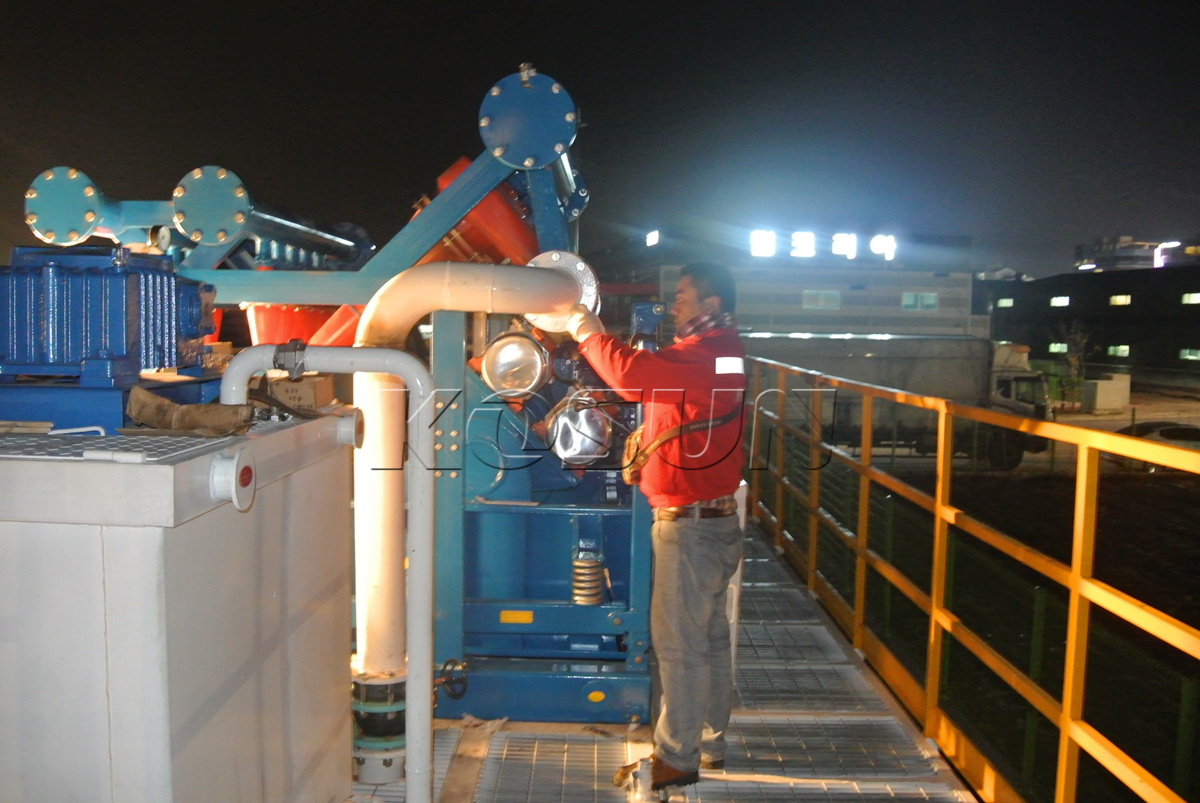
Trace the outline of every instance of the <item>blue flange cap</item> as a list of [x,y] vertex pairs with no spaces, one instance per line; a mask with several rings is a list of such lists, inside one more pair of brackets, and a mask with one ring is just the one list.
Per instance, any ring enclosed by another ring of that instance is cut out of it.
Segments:
[[44,171],[32,182],[25,195],[26,223],[37,237],[43,241],[57,246],[69,246],[81,243],[94,234],[103,221],[105,204],[102,196],[88,177],[78,169],[59,166]]
[[559,158],[573,143],[577,129],[575,105],[566,90],[550,77],[538,74],[530,68],[504,78],[493,86],[482,102],[479,114],[479,124],[482,141],[494,157],[510,168],[528,170],[542,168]]
[[220,245],[240,236],[253,207],[250,197],[239,177],[231,171],[219,166],[204,166],[193,170],[181,179],[173,192],[172,204],[172,222],[177,230],[194,243],[201,245]]

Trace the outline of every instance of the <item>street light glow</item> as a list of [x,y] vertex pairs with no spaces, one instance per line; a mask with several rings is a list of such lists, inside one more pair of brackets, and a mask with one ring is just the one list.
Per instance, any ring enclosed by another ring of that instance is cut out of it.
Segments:
[[1154,250],[1153,267],[1158,268],[1164,267],[1165,263],[1163,255],[1164,250],[1177,247],[1182,244],[1179,240],[1160,243]]
[[750,251],[752,256],[761,257],[773,257],[776,253],[776,235],[774,231],[768,230],[753,230],[750,234]]

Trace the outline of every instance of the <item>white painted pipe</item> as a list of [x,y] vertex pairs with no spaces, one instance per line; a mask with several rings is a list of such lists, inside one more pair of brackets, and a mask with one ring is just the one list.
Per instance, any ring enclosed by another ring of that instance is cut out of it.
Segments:
[[[413,326],[426,315],[437,310],[478,311],[513,314],[564,312],[580,300],[581,288],[571,276],[543,268],[472,263],[435,262],[408,269],[385,284],[369,302],[356,333],[356,348],[312,347],[305,350],[303,369],[354,374],[354,403],[363,412],[367,435],[355,462],[355,534],[358,659],[363,674],[407,678],[406,739],[406,799],[412,803],[426,803],[432,799],[433,573],[433,385],[427,369],[414,357],[386,346],[402,346]],[[245,403],[250,377],[275,365],[275,346],[257,346],[243,350],[228,364],[221,386],[221,403]],[[417,471],[381,470],[401,468],[405,454],[405,386],[409,386],[416,411],[407,427]],[[417,501],[405,519],[405,496]],[[406,593],[403,555],[409,558]]]
[[[413,326],[429,313],[440,310],[477,311],[517,314],[562,312],[578,302],[582,290],[571,275],[545,268],[477,263],[434,262],[416,266],[393,277],[376,293],[364,311],[356,333],[357,346],[402,348]],[[405,402],[404,385],[393,376],[375,373],[357,373],[354,378],[354,399],[372,433],[355,459],[355,539],[403,538],[406,482],[399,468],[403,465]],[[403,617],[389,615],[404,610],[405,575],[391,567],[368,565],[356,574],[358,593],[358,656],[363,673],[402,677],[405,671],[406,641]],[[379,596],[366,597],[363,589],[370,589]],[[432,497],[420,503],[432,505]]]
[[[408,434],[415,442],[418,435],[428,440],[428,451],[410,450],[416,471],[400,471],[405,455],[406,375],[359,368],[354,377],[354,402],[364,414],[368,435],[354,462],[356,555],[381,555],[376,563],[356,559],[358,657],[363,674],[402,677],[407,670],[406,757],[406,800],[424,802],[432,789],[432,715],[414,717],[414,703],[419,700],[423,709],[432,695],[433,541],[433,402],[415,393],[407,401],[422,406],[409,420]],[[403,347],[414,325],[431,312],[445,310],[508,313],[564,312],[580,300],[581,287],[571,276],[544,268],[468,263],[437,262],[416,266],[396,275],[379,290],[366,307],[356,333],[356,351]],[[392,560],[405,552],[405,536],[424,539],[427,526],[430,547],[408,545],[407,607],[404,566]],[[427,484],[415,485],[408,477],[414,473],[428,477]]]
[[221,380],[220,400],[221,404],[245,404],[248,397],[250,379],[257,373],[275,368],[275,356],[278,345],[259,345],[244,349],[232,358],[226,367]]
[[432,262],[410,268],[398,274],[380,288],[366,307],[355,334],[358,345],[400,348],[414,325],[428,313],[439,310],[475,311],[516,314],[529,313],[564,313],[581,299],[580,284],[568,274],[546,268],[478,263]]
[[[577,303],[582,293],[578,282],[567,274],[545,268],[477,263],[434,262],[415,266],[391,278],[373,297],[365,309],[356,331],[356,346],[402,349],[413,326],[429,313],[442,310],[518,313],[560,312]],[[355,536],[375,544],[379,539],[400,537],[403,545],[406,482],[400,468],[404,461],[405,386],[395,376],[363,372],[354,376],[354,399],[372,433],[355,459]],[[406,640],[403,617],[390,615],[404,610],[405,576],[402,568],[362,563],[356,571],[358,656],[363,673],[402,678],[405,672]]]
[[[408,648],[413,660],[408,665],[406,708],[406,800],[416,803],[431,803],[433,786],[432,733],[434,566],[433,497],[434,423],[433,380],[425,366],[414,356],[390,349],[329,347],[310,347],[304,351],[302,369],[334,373],[368,372],[399,377],[410,393],[414,410],[409,431],[415,470],[404,472],[409,498],[421,501],[409,511],[407,540],[397,531],[390,533],[373,526],[368,534],[355,532],[356,564],[373,563],[390,566],[391,578],[404,575],[404,549],[407,541],[409,605],[400,607],[406,611]],[[221,386],[221,403],[235,404],[246,403],[249,376],[274,366],[275,346],[260,346],[244,350],[231,360]],[[379,608],[372,628],[394,625],[393,609]],[[380,433],[368,429],[368,442],[381,440]],[[368,426],[384,423],[385,419],[368,422]],[[386,579],[389,575],[381,570],[379,576]],[[364,602],[359,588],[359,607]],[[358,497],[355,510],[363,504]],[[390,587],[384,593],[395,594]]]

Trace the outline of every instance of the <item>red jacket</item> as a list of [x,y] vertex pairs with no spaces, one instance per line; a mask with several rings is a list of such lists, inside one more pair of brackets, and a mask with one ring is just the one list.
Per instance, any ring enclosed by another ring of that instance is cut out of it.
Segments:
[[[604,381],[624,399],[644,403],[643,446],[649,443],[660,433],[681,423],[718,418],[743,404],[746,384],[743,362],[744,350],[734,329],[718,328],[695,334],[657,352],[635,351],[611,335],[597,334],[587,337],[578,348]],[[684,505],[733,493],[739,485],[743,463],[742,436],[744,416],[711,430],[707,429],[670,439],[656,450],[642,470],[640,487],[653,507]]]

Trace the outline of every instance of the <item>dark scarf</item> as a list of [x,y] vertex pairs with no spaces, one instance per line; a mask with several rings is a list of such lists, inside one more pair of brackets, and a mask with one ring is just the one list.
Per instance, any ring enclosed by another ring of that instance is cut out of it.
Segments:
[[719,328],[735,328],[736,325],[732,313],[718,312],[711,314],[702,314],[693,318],[678,329],[675,336],[675,342],[680,341],[690,336]]

